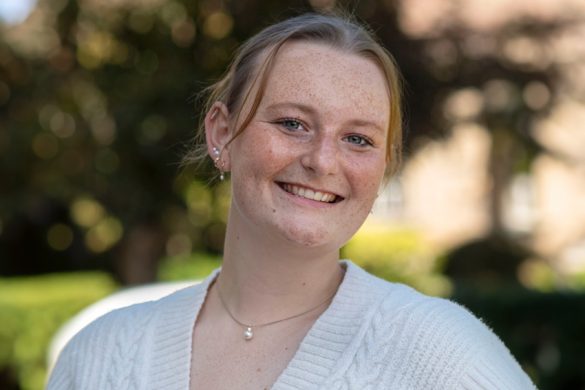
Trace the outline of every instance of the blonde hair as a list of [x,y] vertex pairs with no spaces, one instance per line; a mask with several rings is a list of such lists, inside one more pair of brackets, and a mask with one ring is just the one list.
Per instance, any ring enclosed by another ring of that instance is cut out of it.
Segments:
[[[221,79],[206,89],[208,96],[204,112],[208,112],[216,101],[224,103],[233,117],[233,123],[241,123],[233,134],[230,142],[243,132],[253,118],[262,98],[268,78],[279,50],[287,41],[303,41],[328,45],[333,48],[373,60],[380,68],[385,76],[390,97],[389,122],[386,157],[387,167],[385,177],[386,179],[397,170],[401,162],[402,148],[402,95],[401,76],[392,55],[378,43],[371,32],[347,15],[308,13],[279,22],[264,29],[241,45],[227,71]],[[200,161],[206,158],[205,133],[202,119],[196,141],[199,147],[191,150],[186,157],[186,162]],[[249,99],[253,99],[246,117],[240,122],[242,108]],[[256,94],[251,97],[253,88],[257,84]]]

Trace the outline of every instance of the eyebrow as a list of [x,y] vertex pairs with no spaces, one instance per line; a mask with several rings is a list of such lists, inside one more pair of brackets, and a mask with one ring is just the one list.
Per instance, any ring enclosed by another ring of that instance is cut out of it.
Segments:
[[265,108],[268,110],[275,110],[282,109],[295,108],[307,114],[315,114],[315,110],[310,106],[302,103],[292,102],[279,102],[281,103],[276,103],[272,104]]
[[[316,115],[316,110],[310,106],[302,103],[292,102],[281,102],[272,104],[266,107],[266,110],[273,110],[294,108],[306,114],[311,115]],[[383,134],[387,132],[380,125],[375,122],[363,119],[352,119],[348,121],[352,126],[363,127],[370,127],[375,129]]]

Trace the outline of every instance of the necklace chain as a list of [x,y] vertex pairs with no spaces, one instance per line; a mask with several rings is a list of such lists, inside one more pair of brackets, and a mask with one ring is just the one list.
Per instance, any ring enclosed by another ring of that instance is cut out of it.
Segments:
[[217,287],[218,295],[222,305],[228,314],[231,318],[235,322],[239,325],[245,328],[244,337],[247,341],[253,339],[253,328],[258,328],[267,326],[282,322],[296,318],[300,317],[313,311],[320,307],[327,302],[333,298],[336,293],[336,290],[334,293],[327,297],[327,299],[321,302],[317,305],[309,309],[297,314],[281,319],[264,323],[258,324],[246,324],[238,320],[232,313],[225,302],[218,284]]

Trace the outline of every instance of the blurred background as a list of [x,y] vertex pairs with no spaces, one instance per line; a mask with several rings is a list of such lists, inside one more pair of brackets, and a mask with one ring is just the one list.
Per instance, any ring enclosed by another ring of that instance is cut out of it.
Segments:
[[223,73],[236,46],[265,25],[302,12],[344,6],[370,25],[397,60],[406,80],[406,156],[403,168],[381,195],[369,220],[343,250],[343,255],[383,278],[409,283],[424,292],[456,300],[471,309],[499,334],[540,389],[585,389],[585,129],[585,2],[581,0],[363,0],[358,2],[271,0],[0,0],[0,390],[41,389],[45,380],[47,345],[57,329],[82,308],[128,285],[204,277],[220,262],[230,184],[214,182],[212,169],[180,168],[181,157],[188,150],[200,116],[200,91]]

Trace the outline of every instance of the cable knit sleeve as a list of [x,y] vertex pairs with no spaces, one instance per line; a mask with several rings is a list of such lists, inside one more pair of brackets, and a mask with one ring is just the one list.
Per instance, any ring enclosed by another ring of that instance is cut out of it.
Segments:
[[506,347],[501,341],[488,327],[465,308],[448,300],[419,296],[397,312],[392,310],[394,317],[398,320],[395,326],[400,335],[398,345],[402,362],[394,362],[391,366],[398,367],[397,373],[392,373],[394,383],[399,383],[399,388],[413,388],[479,390],[529,390],[535,387]]
[[536,388],[504,344],[490,329],[474,317],[472,321],[476,322],[474,331],[475,343],[472,349],[473,353],[467,366],[465,372],[461,376],[458,388],[466,390],[482,390],[486,389],[501,390],[534,390]]
[[[324,356],[333,361],[328,365],[322,362],[319,366],[325,378],[322,383],[316,380],[306,385],[297,378],[317,378],[305,374],[316,372],[309,363],[297,368],[296,382],[290,380],[291,375],[285,376],[287,386],[281,386],[277,389],[316,389],[339,390],[364,389],[407,390],[535,390],[534,386],[499,338],[480,320],[462,306],[445,299],[426,296],[405,285],[384,282],[350,265],[346,278],[347,285],[343,285],[339,297],[334,301],[333,306],[319,322],[319,345],[325,345],[330,353],[325,355],[323,346],[309,357],[304,356],[315,349],[301,347],[303,362],[311,362]],[[323,342],[324,336],[331,334],[340,335],[331,346]],[[308,340],[311,347],[318,344],[313,333]]]
[[144,347],[150,337],[148,323],[152,317],[151,303],[149,302],[111,312],[91,323],[73,338],[61,353],[47,385],[47,390],[90,389],[136,389],[143,388],[144,373],[141,372],[144,366],[145,354]]
[[73,382],[71,372],[72,365],[71,362],[73,361],[71,347],[68,347],[73,344],[69,342],[69,345],[62,351],[56,364],[51,373],[46,389],[49,390],[74,390]]

